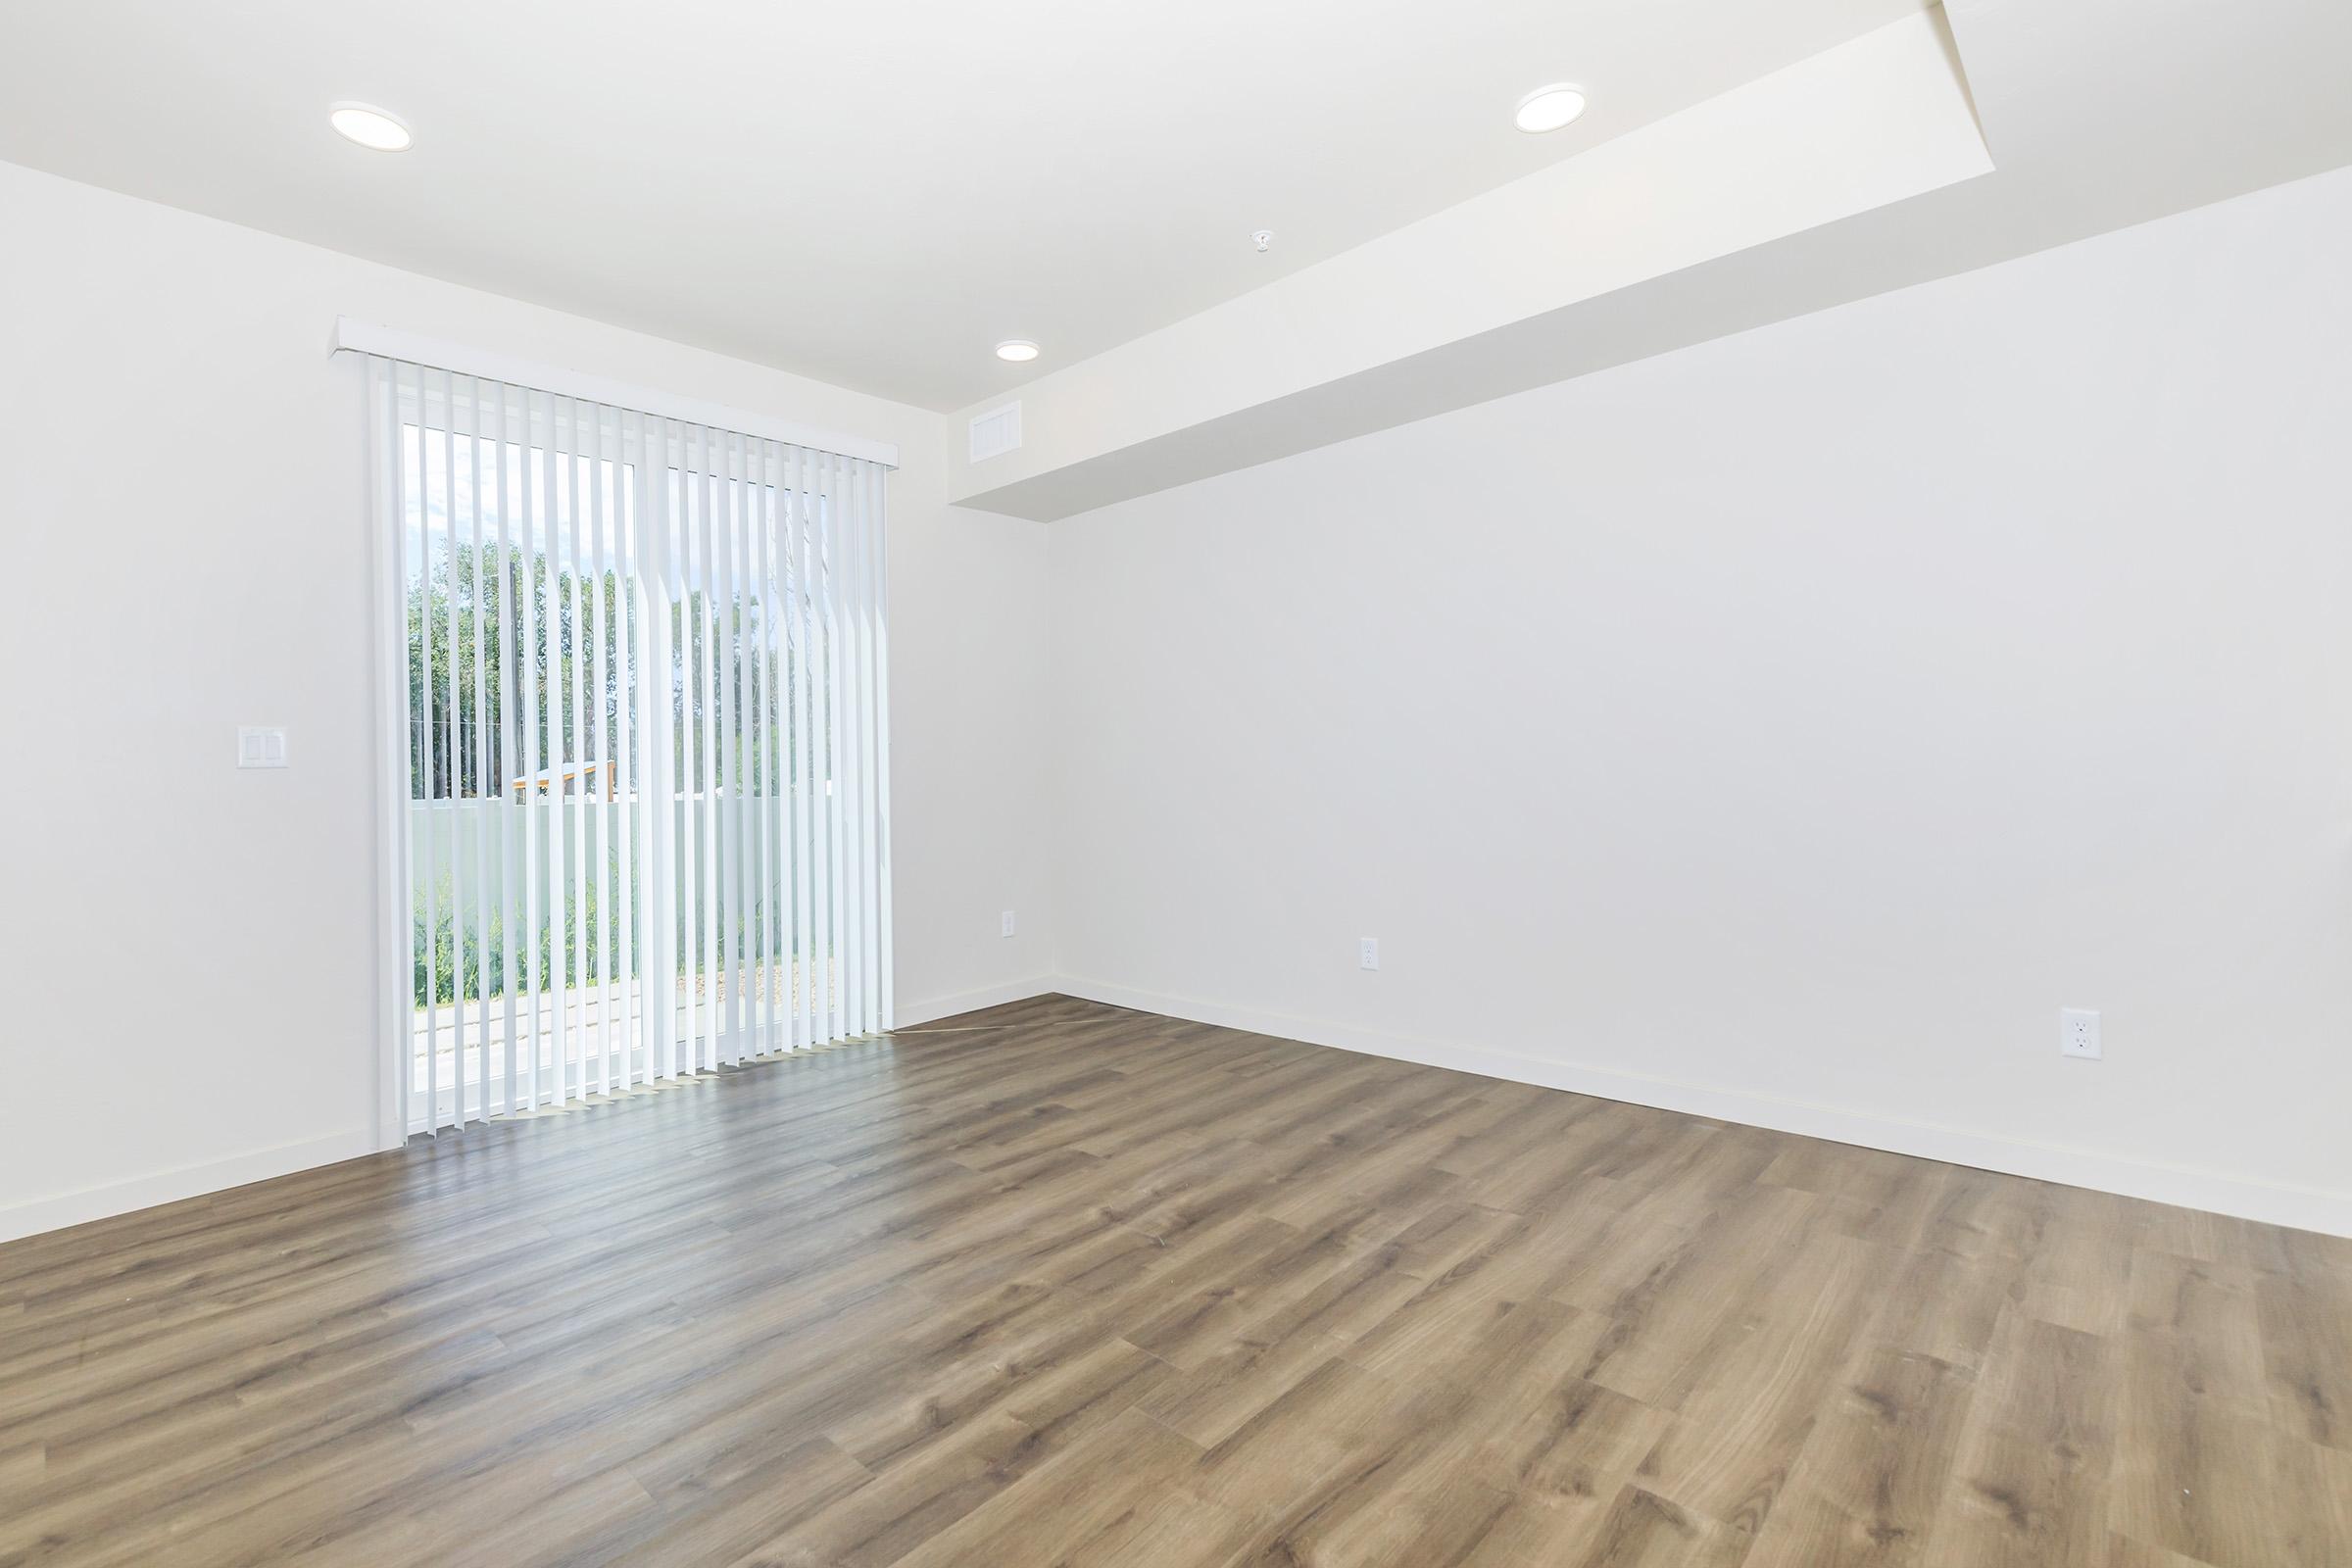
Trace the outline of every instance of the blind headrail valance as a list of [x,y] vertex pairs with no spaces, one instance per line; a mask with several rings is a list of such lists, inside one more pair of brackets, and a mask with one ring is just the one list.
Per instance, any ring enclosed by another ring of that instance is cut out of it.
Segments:
[[863,461],[895,470],[901,460],[897,444],[817,429],[740,409],[514,357],[344,317],[337,318],[329,354],[358,353],[558,395]]

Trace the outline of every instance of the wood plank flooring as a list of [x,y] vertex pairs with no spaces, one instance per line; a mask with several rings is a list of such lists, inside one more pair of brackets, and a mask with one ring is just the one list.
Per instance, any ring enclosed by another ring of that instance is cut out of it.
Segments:
[[2352,1564],[2352,1243],[1054,998],[744,1070],[0,1247],[0,1565],[605,1564],[795,1568],[1294,1565],[1750,1568],[2299,1568]]

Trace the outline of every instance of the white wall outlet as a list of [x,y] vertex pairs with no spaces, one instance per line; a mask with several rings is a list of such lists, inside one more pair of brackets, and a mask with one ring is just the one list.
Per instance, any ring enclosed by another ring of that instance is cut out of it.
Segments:
[[2065,1056],[2088,1059],[2101,1059],[2100,1015],[2096,1010],[2065,1008],[2061,1010],[2061,1052]]
[[237,765],[240,769],[253,768],[283,768],[288,766],[287,734],[283,727],[240,726],[237,731]]
[[1001,936],[1004,938],[1014,937],[1016,926],[1014,910],[1006,909],[1002,912],[1001,919]]
[[1380,966],[1379,947],[1378,938],[1362,937],[1359,941],[1359,966],[1365,970],[1378,970]]

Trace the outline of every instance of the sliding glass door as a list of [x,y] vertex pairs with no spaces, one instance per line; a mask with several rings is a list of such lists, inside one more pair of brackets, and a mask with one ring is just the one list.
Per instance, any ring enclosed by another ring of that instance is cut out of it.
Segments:
[[386,748],[399,783],[385,838],[408,925],[405,1024],[393,1077],[407,1130],[423,1131],[632,1087],[889,1027],[890,938],[883,468],[871,462],[378,358],[369,362],[384,598]]

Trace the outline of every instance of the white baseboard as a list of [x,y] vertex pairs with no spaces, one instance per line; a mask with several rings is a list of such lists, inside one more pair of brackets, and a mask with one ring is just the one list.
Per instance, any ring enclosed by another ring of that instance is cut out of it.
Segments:
[[[294,1143],[0,1207],[0,1243],[224,1190],[377,1152],[379,1146],[364,1128],[345,1133]],[[1038,976],[957,995],[899,1004],[895,1020],[904,1027],[1047,994],[1055,989],[1052,976]]]
[[899,1002],[894,1010],[894,1022],[896,1027],[910,1027],[938,1019],[1054,993],[1057,988],[1056,977],[1042,975],[947,997],[914,1002]]
[[2333,1235],[2352,1236],[2352,1194],[2305,1188],[1906,1119],[1542,1057],[1506,1051],[1389,1032],[1150,992],[1063,975],[1045,989],[1123,1007],[1508,1080]]
[[376,1152],[376,1144],[365,1128],[144,1175],[119,1182],[0,1207],[0,1243],[173,1201],[214,1193]]
[[[1039,976],[952,996],[899,1004],[896,1021],[905,1027],[1055,992],[1149,1012],[1943,1161],[2335,1235],[2352,1237],[2352,1195],[2304,1188],[1727,1089],[1154,993],[1069,976]],[[284,1175],[377,1152],[366,1128],[0,1207],[0,1243]]]

